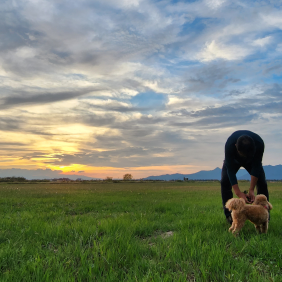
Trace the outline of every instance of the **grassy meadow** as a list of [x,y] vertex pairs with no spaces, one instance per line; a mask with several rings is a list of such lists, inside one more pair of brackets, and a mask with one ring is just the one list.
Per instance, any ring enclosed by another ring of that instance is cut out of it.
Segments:
[[[269,183],[270,201],[273,206],[268,234],[258,235],[253,225],[248,221],[237,239],[230,233],[222,211],[219,182],[179,182],[129,183],[53,184],[44,183],[36,184],[0,184],[0,211],[1,215],[0,230],[0,281],[149,281],[282,281],[282,228],[281,215],[282,183]],[[242,191],[248,188],[249,182],[244,182],[239,184]]]

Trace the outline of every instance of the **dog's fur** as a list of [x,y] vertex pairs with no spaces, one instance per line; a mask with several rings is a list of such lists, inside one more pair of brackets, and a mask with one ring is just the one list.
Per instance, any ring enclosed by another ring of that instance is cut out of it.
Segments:
[[253,204],[248,206],[243,199],[233,198],[227,201],[226,206],[229,211],[232,211],[231,214],[233,221],[232,226],[228,229],[236,236],[244,225],[246,220],[251,221],[255,226],[256,230],[260,233],[267,233],[268,228],[269,212],[272,208],[272,206],[267,200],[266,195],[257,195]]

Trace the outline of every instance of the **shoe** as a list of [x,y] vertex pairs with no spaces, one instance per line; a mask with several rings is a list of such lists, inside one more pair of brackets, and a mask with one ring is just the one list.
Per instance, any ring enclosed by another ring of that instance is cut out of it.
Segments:
[[233,222],[231,215],[227,217],[226,218],[227,221],[231,226]]

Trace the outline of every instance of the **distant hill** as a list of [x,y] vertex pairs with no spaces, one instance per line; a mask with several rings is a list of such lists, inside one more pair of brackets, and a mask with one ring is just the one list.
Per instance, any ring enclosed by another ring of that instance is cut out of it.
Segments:
[[[220,180],[221,178],[221,169],[218,167],[213,170],[207,171],[200,171],[196,173],[192,174],[169,174],[157,176],[150,176],[146,178],[142,178],[145,180],[182,180],[185,178],[184,177],[189,179],[190,180],[209,180],[207,179]],[[268,166],[263,166],[265,171],[266,177],[266,179],[277,180],[282,180],[282,165],[270,166],[272,165],[266,165]],[[237,176],[238,180],[250,180],[250,176],[246,170],[245,169],[241,169],[237,172]]]
[[[267,181],[268,180],[282,180],[282,165],[278,165],[274,166],[271,165],[262,166],[264,167],[264,169]],[[247,171],[245,170],[244,171],[245,173],[241,176],[237,178],[240,180],[250,180],[251,178]]]
[[157,176],[150,176],[146,178],[143,179],[147,180],[182,180],[185,178],[184,177],[189,179],[190,180],[199,180],[214,179],[218,179],[218,181],[221,177],[221,169],[218,167],[213,170],[207,171],[200,171],[196,173],[192,174],[178,174],[180,173],[174,174],[169,174]]
[[21,169],[13,168],[11,169],[0,169],[0,177],[23,177],[29,180],[36,179],[43,179],[64,178],[68,178],[72,180],[77,180],[75,179],[80,178],[83,180],[87,180],[96,179],[98,178],[93,178],[82,175],[81,174],[77,175],[72,175],[60,174],[63,172],[58,170],[53,171],[50,169],[39,169],[33,170]]

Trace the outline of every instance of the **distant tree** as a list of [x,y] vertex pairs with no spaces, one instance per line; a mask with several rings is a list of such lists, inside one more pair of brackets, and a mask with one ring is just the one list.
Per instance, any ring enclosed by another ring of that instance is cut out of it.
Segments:
[[10,177],[0,178],[0,182],[25,182],[27,181],[26,178],[22,177],[18,177],[12,176],[14,177]]
[[111,177],[107,176],[105,180],[106,181],[112,181],[113,177]]
[[123,180],[132,180],[133,178],[132,174],[126,174],[123,176]]

